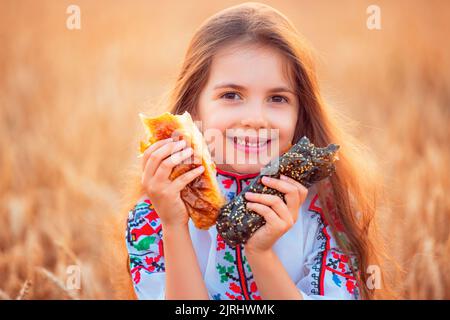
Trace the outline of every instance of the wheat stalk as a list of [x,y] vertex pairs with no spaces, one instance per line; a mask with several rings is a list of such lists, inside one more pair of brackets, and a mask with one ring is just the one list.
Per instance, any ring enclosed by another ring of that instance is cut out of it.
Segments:
[[32,285],[32,283],[31,281],[27,279],[22,286],[22,287],[17,297],[16,296],[16,300],[24,300],[28,294],[30,289]]
[[53,284],[57,288],[64,293],[72,300],[79,300],[79,296],[76,294],[67,289],[60,279],[50,271],[42,267],[36,267],[36,271],[40,273],[41,274]]
[[75,253],[71,250],[65,245],[62,242],[58,241],[55,240],[54,242],[56,245],[58,247],[67,255],[72,262],[73,263],[77,265],[80,265],[80,262]]

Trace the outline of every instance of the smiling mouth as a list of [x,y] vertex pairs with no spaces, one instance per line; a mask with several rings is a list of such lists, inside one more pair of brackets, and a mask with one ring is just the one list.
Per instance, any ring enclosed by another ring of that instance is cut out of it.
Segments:
[[239,137],[235,136],[233,137],[228,137],[229,141],[232,141],[235,149],[246,152],[247,153],[258,153],[264,150],[266,150],[272,141],[272,139],[261,138],[257,137]]

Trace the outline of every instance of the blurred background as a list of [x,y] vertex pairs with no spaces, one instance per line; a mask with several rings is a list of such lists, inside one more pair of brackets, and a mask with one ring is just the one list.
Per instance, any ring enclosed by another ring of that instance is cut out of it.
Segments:
[[[101,262],[107,245],[101,231],[113,216],[128,214],[119,210],[127,170],[136,163],[138,141],[143,135],[137,112],[158,112],[155,107],[172,85],[179,69],[189,40],[198,26],[209,16],[240,1],[197,1],[41,0],[1,0],[0,9],[0,298],[7,299],[85,299],[112,298],[108,274]],[[384,173],[390,205],[381,211],[381,226],[388,236],[389,250],[405,272],[397,291],[406,299],[450,299],[450,226],[449,168],[450,54],[450,2],[443,0],[349,1],[283,1],[264,1],[286,14],[315,48],[319,62],[318,73],[323,94],[330,103],[353,121],[355,132],[375,154]],[[377,4],[381,10],[381,30],[369,30],[366,25],[368,5]],[[81,29],[70,30],[66,26],[69,4],[77,4],[81,11]],[[80,269],[80,289],[67,287],[76,268]]]

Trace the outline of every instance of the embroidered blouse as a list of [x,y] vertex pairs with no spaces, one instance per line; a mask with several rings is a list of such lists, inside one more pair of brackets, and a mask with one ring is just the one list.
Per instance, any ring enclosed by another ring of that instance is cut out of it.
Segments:
[[[340,250],[323,215],[316,187],[312,186],[309,190],[307,198],[300,208],[298,219],[291,229],[282,236],[273,246],[273,250],[302,295],[304,299],[359,299],[357,284],[349,265],[351,259]],[[216,300],[259,300],[261,297],[245,254],[245,249],[242,245],[232,248],[225,243],[214,226],[207,230],[197,229],[189,219],[189,230],[192,242],[197,258],[210,298]],[[147,196],[143,196],[129,212],[126,233],[126,241],[129,257],[130,271],[135,292],[139,299],[165,299],[165,268],[163,244],[164,237],[160,220]],[[228,201],[234,198],[257,174],[241,175],[218,170],[217,177],[221,190]]]

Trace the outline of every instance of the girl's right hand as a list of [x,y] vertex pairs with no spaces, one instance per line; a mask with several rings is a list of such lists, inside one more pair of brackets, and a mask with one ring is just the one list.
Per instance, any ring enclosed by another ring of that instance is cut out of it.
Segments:
[[205,167],[201,166],[197,167],[181,175],[172,181],[169,177],[174,167],[192,156],[193,151],[190,147],[186,148],[186,142],[183,140],[174,142],[172,138],[155,142],[144,152],[143,159],[143,169],[142,182],[144,189],[150,199],[155,210],[160,218],[163,227],[182,226],[187,226],[189,219],[186,207],[180,196],[180,192],[188,184],[203,173]]

